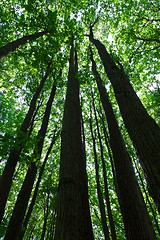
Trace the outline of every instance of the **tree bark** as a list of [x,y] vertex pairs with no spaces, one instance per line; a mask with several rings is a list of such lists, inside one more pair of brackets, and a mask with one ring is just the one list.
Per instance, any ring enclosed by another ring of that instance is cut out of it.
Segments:
[[128,76],[125,74],[122,65],[119,69],[107,51],[104,45],[98,40],[94,39],[92,30],[91,26],[89,39],[96,47],[98,51],[100,57],[103,63],[105,71],[113,87],[116,99],[120,109],[121,114],[130,137],[136,150],[139,160],[147,178],[148,188],[149,186],[150,193],[160,213],[160,150],[159,152],[160,146],[160,129],[156,123],[148,114],[134,90],[131,84],[130,84]]
[[91,52],[92,68],[97,84],[100,95],[101,100],[105,113],[108,125],[109,132],[110,136],[110,143],[113,155],[114,160],[117,179],[120,197],[120,201],[119,201],[123,218],[125,228],[126,236],[128,240],[133,240],[137,239],[144,240],[149,240],[157,239],[150,219],[147,210],[143,197],[137,182],[135,176],[131,160],[126,149],[125,145],[114,114],[113,110],[106,91],[104,86],[102,85],[102,81],[98,72],[97,73],[96,64],[93,59],[92,50]]
[[103,169],[104,189],[105,187],[105,196],[107,208],[109,222],[110,224],[111,234],[112,240],[117,240],[115,228],[115,226],[112,213],[111,208],[109,196],[108,184],[107,177],[105,162],[104,156],[103,153],[103,146],[100,133],[98,122],[95,106],[94,101],[93,94],[92,92],[93,105],[94,113],[95,117],[96,125],[98,136],[100,148],[101,156],[102,165]]
[[88,205],[85,203],[88,201],[88,197],[86,193],[87,183],[86,178],[87,180],[86,173],[84,170],[84,156],[81,135],[81,123],[80,119],[81,115],[80,111],[79,88],[79,84],[78,80],[75,76],[77,69],[77,56],[75,51],[75,62],[74,59],[74,50],[73,41],[71,46],[69,67],[68,80],[66,99],[65,103],[62,128],[61,141],[60,173],[59,179],[59,183],[57,205],[57,213],[55,233],[55,240],[65,240],[63,239],[72,240],[89,240],[93,239],[93,235],[90,217],[88,214],[89,210],[87,212]]
[[99,203],[100,212],[101,216],[101,221],[103,229],[104,236],[105,240],[110,240],[109,231],[107,224],[106,218],[105,207],[102,194],[100,185],[99,172],[99,166],[97,157],[96,148],[95,138],[93,132],[92,124],[92,120],[90,117],[90,127],[92,139],[93,144],[94,158],[95,164],[96,178],[97,188],[97,192]]
[[28,204],[33,186],[36,176],[38,167],[37,164],[41,157],[41,155],[43,147],[44,140],[46,133],[48,125],[52,104],[55,95],[56,87],[54,82],[52,89],[46,108],[41,127],[38,133],[38,140],[33,154],[32,159],[31,165],[28,170],[24,181],[18,196],[12,215],[9,224],[4,240],[17,240],[18,237],[23,223],[23,221]]
[[26,142],[26,137],[27,131],[30,125],[31,120],[33,116],[34,112],[36,108],[36,103],[40,93],[49,74],[50,69],[50,65],[49,63],[45,74],[40,83],[40,84],[32,98],[28,112],[21,126],[18,134],[15,141],[15,144],[11,150],[10,154],[5,167],[2,175],[0,178],[0,200],[1,198],[0,205],[0,223],[1,223],[5,209],[5,207],[12,184],[12,180],[15,170],[16,165],[19,160],[19,158],[25,142]]
[[44,32],[40,32],[26,36],[23,37],[7,44],[4,46],[0,47],[0,60],[6,57],[10,54],[18,49],[25,44],[35,40],[44,35],[48,33],[47,31],[42,31]]

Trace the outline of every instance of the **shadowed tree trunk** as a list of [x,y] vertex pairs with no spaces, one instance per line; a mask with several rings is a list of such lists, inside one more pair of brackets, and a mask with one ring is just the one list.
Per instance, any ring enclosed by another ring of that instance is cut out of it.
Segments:
[[116,175],[114,163],[112,154],[109,143],[110,141],[107,131],[104,120],[104,117],[102,113],[101,116],[99,112],[99,116],[102,122],[103,132],[105,140],[105,142],[107,149],[109,157],[111,164],[112,171],[114,184],[117,195],[117,196],[119,195]]
[[18,240],[22,240],[24,236],[29,220],[32,213],[33,208],[35,203],[38,192],[39,187],[41,180],[45,167],[45,165],[47,161],[49,155],[56,140],[55,132],[52,140],[52,141],[48,150],[42,166],[40,170],[38,178],[34,192],[31,202],[29,206],[29,208],[23,224],[23,228],[22,228],[20,233],[19,236]]
[[28,204],[33,186],[36,177],[38,166],[38,161],[40,160],[43,147],[44,140],[46,133],[48,125],[52,104],[55,95],[56,87],[54,82],[52,89],[46,108],[41,127],[38,133],[37,141],[32,158],[32,161],[30,166],[28,170],[22,186],[20,191],[11,217],[7,231],[4,239],[7,240],[17,240],[18,237],[20,232],[25,214]]
[[41,236],[40,240],[44,240],[45,235],[46,231],[47,221],[49,213],[49,200],[50,192],[48,192],[47,196],[45,209],[44,212],[44,222]]
[[152,206],[152,204],[149,198],[148,193],[146,190],[142,177],[139,169],[135,160],[134,159],[134,164],[136,168],[137,174],[138,172],[139,179],[140,179],[143,191],[145,193],[146,199],[150,207],[152,214],[152,215],[154,219],[155,224],[157,229],[157,231],[160,237],[160,230],[156,216],[156,214]]
[[85,170],[84,165],[84,155],[81,136],[81,115],[79,95],[79,84],[78,80],[75,76],[78,69],[77,64],[77,55],[75,50],[75,61],[74,58],[74,47],[72,42],[70,53],[69,69],[66,99],[65,103],[63,121],[61,139],[61,146],[60,169],[59,186],[58,190],[57,209],[57,213],[55,233],[55,240],[65,240],[63,239],[72,240],[89,240],[93,239],[93,235],[89,211],[85,211],[88,207],[87,200],[88,202],[88,197],[86,193],[87,183],[87,179]]
[[49,74],[51,64],[48,64],[48,66],[45,74],[40,83],[40,84],[32,98],[29,109],[23,122],[21,126],[17,138],[16,136],[15,144],[11,150],[10,154],[5,167],[2,175],[0,178],[0,223],[1,223],[5,209],[5,207],[10,190],[12,184],[12,180],[17,162],[19,161],[19,158],[25,142],[26,142],[26,137],[27,131],[30,126],[31,120],[33,116],[34,112],[36,108],[36,103],[40,93]]
[[97,188],[97,192],[99,203],[100,212],[101,216],[101,221],[103,229],[104,236],[105,240],[110,240],[109,231],[107,224],[105,209],[105,207],[102,194],[100,185],[99,172],[99,166],[97,156],[96,150],[96,146],[95,139],[92,126],[92,117],[91,115],[90,122],[90,127],[92,139],[93,144],[94,158],[95,164],[96,178]]
[[102,84],[102,81],[98,72],[97,73],[96,64],[93,59],[92,50],[91,52],[92,68],[97,84],[100,95],[101,100],[107,120],[110,137],[110,145],[112,150],[115,166],[117,180],[119,191],[120,197],[120,201],[119,201],[123,218],[125,228],[126,236],[128,240],[133,240],[137,239],[146,240],[152,240],[156,238],[152,224],[148,214],[146,206],[135,176],[131,160],[126,149],[125,145],[115,117],[114,113],[105,88]]
[[10,54],[18,49],[25,44],[35,40],[44,35],[48,33],[48,31],[42,31],[44,32],[40,32],[26,36],[23,37],[7,44],[4,46],[0,47],[0,60],[4,58]]
[[130,82],[128,77],[125,73],[120,63],[120,68],[116,65],[114,61],[107,51],[104,45],[98,40],[94,39],[93,35],[92,26],[90,29],[90,34],[89,38],[91,42],[95,45],[98,51],[100,57],[103,63],[105,71],[113,87],[116,99],[118,104],[126,127],[130,137],[136,150],[137,155],[140,160],[141,165],[145,173],[150,193],[160,213],[160,149],[160,129],[156,123],[148,114],[134,90]]
[[105,196],[107,208],[109,222],[110,224],[111,234],[112,240],[117,240],[115,228],[115,226],[112,214],[110,202],[109,195],[108,185],[106,169],[104,156],[103,153],[103,146],[100,133],[100,129],[99,128],[97,116],[94,102],[93,92],[92,91],[93,106],[95,118],[97,131],[98,135],[99,142],[101,155],[101,158],[103,170],[104,185],[105,191]]
[[[85,136],[84,125],[82,111],[82,97],[81,99],[81,109],[80,107],[81,113],[81,129],[82,141],[83,149],[84,159],[83,168],[83,172],[85,172],[84,177],[86,178],[85,181],[86,182],[88,183],[88,179],[86,165],[87,160],[86,157],[86,148],[85,144],[86,144],[85,140]],[[85,207],[84,211],[86,212],[84,213],[88,215],[90,220],[91,220],[90,215],[90,208],[88,198],[84,198],[83,201],[85,201],[84,205]],[[83,188],[84,193],[82,193],[86,196],[88,196],[88,187],[85,183],[86,188]]]
[[52,220],[50,224],[50,227],[47,232],[47,239],[46,237],[47,240],[50,239],[54,239],[54,236],[55,224],[56,212],[54,212],[56,211],[52,212],[51,218]]

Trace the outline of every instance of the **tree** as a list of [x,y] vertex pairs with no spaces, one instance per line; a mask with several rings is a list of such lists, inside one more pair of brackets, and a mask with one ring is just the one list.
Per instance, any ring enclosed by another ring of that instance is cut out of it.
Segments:
[[96,148],[95,137],[93,132],[92,121],[92,116],[91,114],[90,122],[90,126],[92,139],[93,145],[94,157],[95,165],[96,177],[97,189],[97,193],[99,202],[99,206],[100,210],[102,223],[103,229],[105,240],[110,240],[109,234],[109,230],[107,224],[105,209],[104,201],[102,195],[100,183],[99,170],[99,166],[97,157]]
[[122,136],[115,118],[114,113],[105,88],[102,84],[102,81],[97,71],[95,61],[94,61],[92,52],[91,50],[92,69],[95,76],[97,85],[99,90],[100,96],[107,120],[110,137],[110,145],[112,150],[115,166],[117,181],[118,182],[119,196],[120,197],[119,201],[121,208],[125,229],[126,227],[126,235],[127,239],[133,239],[137,238],[144,239],[156,239],[156,237],[145,205],[144,200],[137,182],[135,177],[133,168],[130,157],[125,146]]
[[35,40],[40,37],[44,35],[45,34],[47,34],[47,31],[43,31],[43,32],[36,33],[31,35],[25,36],[20,39],[14,40],[16,41],[11,42],[0,48],[0,59],[2,59],[10,54],[19,48],[23,45],[30,42],[31,41]]
[[29,167],[22,186],[20,191],[11,217],[7,231],[5,237],[6,240],[9,239],[16,239],[19,235],[23,221],[28,204],[33,186],[36,176],[38,168],[38,161],[40,160],[42,152],[44,140],[46,133],[48,125],[51,109],[56,90],[55,82],[54,82],[50,96],[46,106],[46,108],[41,127],[38,133],[37,140],[34,151],[31,161],[31,163]]
[[[36,187],[35,187],[33,196],[30,204],[25,218],[24,221],[21,231],[19,235],[19,238],[17,239],[21,240],[23,239],[27,226],[33,210],[33,206],[34,207],[38,192],[40,183],[42,178],[43,173],[45,168],[46,163],[49,155],[56,140],[56,138],[55,133],[54,133],[52,141],[49,147],[46,155],[42,166],[41,166],[37,182],[36,183]],[[48,211],[47,212],[48,214]]]
[[77,56],[76,50],[74,50],[73,39],[70,52],[70,57],[68,79],[67,92],[64,111],[62,130],[60,169],[60,174],[58,195],[57,210],[57,216],[55,234],[55,240],[67,238],[68,239],[93,239],[93,236],[89,211],[87,203],[88,198],[86,189],[87,189],[87,180],[84,166],[84,162],[85,164],[83,150],[81,135],[81,114],[80,109],[79,90],[79,86],[78,81],[75,75],[78,69]]
[[15,141],[15,144],[11,150],[10,154],[5,167],[2,175],[0,179],[0,197],[1,201],[0,206],[0,223],[1,221],[4,213],[5,207],[10,189],[12,184],[12,180],[16,165],[18,161],[25,142],[26,142],[26,137],[27,129],[29,128],[32,117],[34,112],[36,108],[36,103],[40,93],[47,78],[49,74],[50,66],[52,64],[48,64],[48,66],[45,74],[41,81],[39,86],[36,90],[35,94],[34,94],[30,104],[30,106],[25,118],[21,126]]
[[[155,121],[160,124],[159,105],[160,90],[159,82],[160,66],[158,61],[159,57],[159,0],[137,0],[130,2],[107,0],[75,1],[71,0],[47,1],[34,0],[22,1],[2,1],[0,6],[1,24],[0,36],[1,40],[0,50],[9,45],[11,53],[0,61],[1,76],[0,81],[0,216],[1,220],[0,231],[0,238],[5,239],[10,231],[11,238],[24,239],[98,239],[159,239],[159,214],[155,204],[159,204],[159,180],[160,176],[158,158],[159,131]],[[47,102],[52,88],[54,78],[58,78],[61,69],[63,69],[61,77],[56,83],[56,93],[50,114],[47,130],[42,138],[39,133],[40,127],[45,116]],[[92,92],[94,101],[92,121],[93,135],[93,141],[90,129],[90,102],[92,102]],[[97,190],[97,186],[102,205],[105,205],[107,217],[100,211]],[[57,136],[52,149],[50,149],[55,133],[55,128],[63,132]],[[96,148],[96,170],[95,168],[93,142]],[[89,47],[92,43],[93,57]],[[43,151],[39,150],[43,144]]]
[[[121,64],[119,62],[119,67],[117,66],[112,58],[107,51],[104,45],[100,41],[93,38],[93,32],[91,26],[89,38],[91,42],[95,45],[98,50],[101,59],[108,77],[111,82],[114,89],[115,96],[121,112],[124,122],[137,153],[146,176],[149,189],[152,196],[159,211],[160,204],[159,191],[160,178],[159,165],[160,154],[159,150],[160,146],[159,147],[160,130],[158,126],[154,120],[150,117],[135,92],[132,86],[129,81],[128,77],[125,73]],[[154,164],[151,163],[154,161]]]
[[100,132],[98,121],[97,115],[94,102],[93,94],[92,93],[93,102],[93,106],[95,118],[97,131],[99,143],[100,146],[101,158],[103,170],[104,185],[105,193],[105,197],[107,208],[108,216],[111,230],[111,234],[112,240],[116,240],[117,239],[116,235],[115,226],[112,213],[110,201],[108,186],[107,175],[106,171],[106,167],[104,155],[104,150],[103,152],[104,147],[102,143]]

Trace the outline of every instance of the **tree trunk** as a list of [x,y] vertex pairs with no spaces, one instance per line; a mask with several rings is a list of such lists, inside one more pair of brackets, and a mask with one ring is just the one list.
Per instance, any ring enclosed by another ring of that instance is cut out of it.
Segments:
[[148,193],[146,190],[142,177],[139,169],[137,165],[135,159],[134,161],[134,165],[135,163],[136,170],[138,174],[139,179],[140,179],[143,191],[145,193],[146,199],[149,205],[150,209],[152,213],[153,218],[156,226],[157,231],[160,237],[160,230],[156,216],[156,214],[152,206],[152,204],[149,198]]
[[54,144],[56,139],[55,134],[54,135],[52,141],[48,150],[42,166],[40,170],[38,178],[34,192],[31,202],[29,206],[29,208],[23,224],[23,228],[22,228],[20,233],[19,236],[18,240],[22,240],[24,236],[29,220],[32,213],[33,208],[35,203],[38,192],[39,187],[41,180],[45,167],[45,165],[47,161],[49,155]]
[[[82,111],[82,101],[81,104],[81,109],[80,107],[81,114],[80,112],[81,116],[81,131],[82,139],[83,153],[84,157],[83,161],[84,160],[82,165],[84,174],[84,181],[83,194],[84,196],[88,196],[88,184],[86,184],[86,182],[88,183],[88,179],[86,166],[87,158],[86,160],[86,155],[85,136],[84,125]],[[91,222],[90,210],[89,201],[87,197],[83,198],[84,203],[83,204],[85,207],[84,212],[88,217],[88,221]],[[91,227],[90,231],[92,231],[92,227],[90,223],[90,229]],[[93,235],[92,238],[93,240]]]
[[[103,132],[105,140],[105,142],[107,149],[109,157],[111,164],[112,171],[114,184],[116,193],[117,193],[117,197],[119,194],[119,192],[118,187],[116,174],[115,167],[112,154],[109,143],[110,141],[107,131],[103,117],[104,116],[99,114],[99,116],[102,122]],[[118,198],[120,198],[119,196]]]
[[111,233],[112,240],[117,240],[115,228],[115,226],[112,213],[111,208],[109,196],[108,184],[107,177],[105,162],[104,156],[103,153],[103,146],[101,138],[100,133],[98,122],[95,106],[94,101],[93,94],[92,92],[93,104],[94,113],[95,115],[96,125],[98,136],[100,148],[101,154],[101,158],[103,170],[104,185],[105,191],[105,196],[107,207],[108,216],[110,225]]
[[47,78],[49,74],[50,67],[50,63],[47,68],[46,72],[40,83],[40,84],[32,98],[30,106],[25,118],[22,124],[19,132],[17,138],[16,136],[15,144],[11,151],[5,167],[2,175],[0,179],[0,200],[1,198],[0,205],[0,223],[1,223],[5,209],[5,207],[8,197],[12,183],[12,180],[14,173],[16,165],[19,160],[20,155],[24,145],[24,142],[26,142],[26,137],[27,129],[29,128],[32,117],[34,112],[36,108],[36,102],[42,89]]
[[75,74],[77,70],[77,55],[75,51],[75,62],[74,59],[74,52],[73,41],[70,53],[70,57],[68,79],[67,92],[64,110],[63,122],[61,140],[60,172],[58,193],[57,206],[57,214],[55,234],[55,240],[65,240],[63,239],[72,240],[89,240],[93,239],[92,227],[90,217],[88,214],[89,210],[86,212],[88,197],[86,193],[87,183],[86,171],[85,173],[84,168],[84,156],[81,135],[80,107],[79,92],[79,84]]
[[99,166],[97,158],[96,147],[95,138],[93,133],[92,124],[92,120],[90,117],[90,127],[92,139],[93,144],[94,158],[95,164],[96,178],[97,188],[97,192],[99,203],[101,217],[101,221],[103,229],[104,236],[105,240],[110,240],[109,231],[107,224],[106,218],[105,207],[102,194],[100,186],[99,171]]
[[18,49],[25,44],[35,40],[44,35],[48,33],[47,31],[42,31],[44,32],[41,32],[33,34],[26,36],[23,37],[7,44],[4,46],[0,47],[0,60],[4,58],[10,54]]
[[40,240],[44,240],[45,235],[46,231],[47,221],[49,213],[49,201],[50,191],[47,196],[46,204],[45,208],[46,206],[46,211],[44,211],[44,222],[41,236]]
[[55,218],[56,212],[55,210],[53,214],[53,211],[51,217],[52,217],[52,221],[50,225],[50,229],[49,227],[47,234],[47,238],[45,239],[49,240],[47,239],[51,240],[54,239],[55,224],[55,220],[56,216]]
[[28,204],[33,186],[36,176],[38,167],[37,166],[37,162],[40,160],[43,147],[44,140],[48,125],[52,104],[55,95],[56,87],[54,82],[52,89],[46,108],[41,127],[38,133],[38,140],[33,154],[32,159],[31,165],[28,170],[24,181],[18,196],[12,215],[9,224],[4,240],[17,240],[18,237],[20,232],[25,214]]
[[107,51],[105,47],[100,41],[93,38],[92,27],[90,30],[90,41],[95,45],[97,49],[104,66],[104,68],[113,87],[116,99],[120,109],[127,130],[135,148],[142,167],[145,173],[150,193],[160,213],[160,149],[160,129],[156,123],[148,114],[134,90],[131,84],[130,84],[128,76],[124,72],[122,65],[119,69]]
[[113,155],[114,160],[117,179],[120,197],[120,201],[119,201],[123,218],[126,234],[127,240],[133,240],[137,239],[142,240],[152,240],[156,238],[152,224],[150,220],[144,200],[137,182],[135,176],[132,164],[124,143],[122,136],[120,131],[110,102],[106,91],[103,85],[100,77],[96,69],[96,64],[93,58],[92,52],[91,51],[92,68],[97,84],[100,95],[101,100],[105,113],[107,120],[110,137],[110,143]]

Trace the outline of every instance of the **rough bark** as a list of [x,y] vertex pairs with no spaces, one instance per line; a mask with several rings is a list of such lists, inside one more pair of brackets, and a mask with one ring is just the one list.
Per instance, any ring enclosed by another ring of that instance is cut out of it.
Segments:
[[36,103],[40,93],[49,74],[50,68],[50,63],[47,68],[46,72],[40,83],[40,84],[32,98],[29,109],[23,122],[21,126],[18,134],[15,141],[15,144],[11,150],[10,154],[5,167],[2,175],[0,179],[0,197],[1,201],[0,202],[0,223],[1,223],[5,209],[5,207],[9,193],[12,184],[12,180],[15,170],[16,165],[19,160],[19,158],[25,142],[26,142],[26,136],[28,128],[30,127],[30,123],[36,108]]
[[105,240],[110,240],[109,231],[107,224],[105,209],[104,201],[103,198],[100,185],[99,172],[99,166],[97,157],[96,146],[95,139],[92,126],[92,119],[90,119],[90,127],[92,139],[93,144],[94,158],[95,164],[96,178],[97,188],[97,192],[99,204],[100,211],[101,217],[101,221],[103,229],[104,236]]
[[91,26],[89,39],[96,47],[98,51],[100,57],[103,63],[105,71],[113,87],[116,99],[120,109],[121,114],[130,137],[136,150],[137,155],[147,178],[148,188],[149,186],[150,193],[160,213],[160,165],[160,140],[160,129],[156,123],[149,115],[136,94],[130,82],[128,77],[125,73],[121,64],[120,63],[120,68],[116,65],[114,61],[107,51],[104,45],[98,40],[94,39],[92,30]]
[[103,146],[101,138],[99,126],[96,112],[94,101],[93,95],[92,93],[93,102],[93,106],[95,118],[97,131],[98,135],[99,142],[101,155],[101,158],[103,170],[104,186],[105,192],[105,196],[107,208],[109,223],[110,223],[111,235],[112,240],[117,240],[115,228],[115,226],[112,213],[111,208],[109,196],[108,184],[107,177],[105,161],[103,151]]
[[10,54],[18,49],[25,44],[35,40],[44,35],[48,33],[47,31],[42,31],[44,32],[40,32],[26,36],[25,36],[21,38],[16,40],[9,43],[4,46],[0,47],[0,60],[6,57]]
[[48,125],[52,104],[55,95],[56,87],[54,82],[52,89],[46,108],[41,127],[38,133],[38,140],[33,154],[32,159],[31,165],[28,170],[24,181],[20,191],[12,214],[6,234],[4,239],[7,240],[15,240],[18,238],[23,222],[23,221],[26,211],[30,197],[34,182],[36,177],[38,166],[38,161],[40,160],[43,147],[44,140]]
[[70,53],[70,57],[68,79],[67,91],[65,104],[64,111],[62,131],[61,138],[61,148],[60,167],[59,186],[58,190],[57,209],[57,213],[55,233],[55,240],[83,240],[89,240],[93,239],[92,227],[90,218],[88,215],[89,211],[85,211],[87,207],[86,202],[88,201],[88,197],[86,194],[87,183],[86,179],[86,174],[84,170],[84,156],[81,135],[80,107],[79,92],[79,84],[77,79],[75,76],[77,69],[76,58],[74,62],[74,52],[73,41]]
[[138,239],[142,240],[157,239],[150,219],[147,210],[144,200],[136,179],[135,176],[131,160],[126,149],[125,145],[114,114],[113,110],[106,91],[104,86],[102,85],[102,81],[98,73],[96,68],[96,64],[93,58],[92,52],[91,51],[92,68],[97,84],[100,95],[101,100],[107,120],[110,137],[110,144],[112,151],[114,160],[117,179],[120,197],[120,201],[119,201],[123,218],[125,229],[126,234],[126,238],[130,240]]

